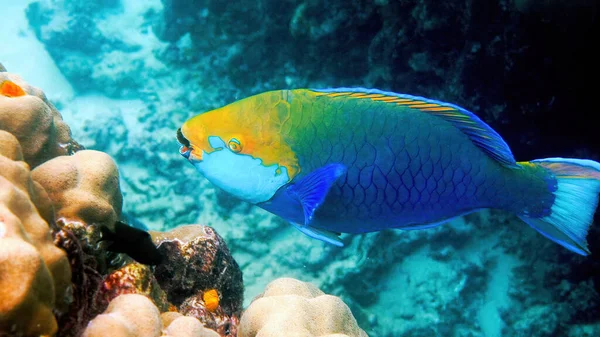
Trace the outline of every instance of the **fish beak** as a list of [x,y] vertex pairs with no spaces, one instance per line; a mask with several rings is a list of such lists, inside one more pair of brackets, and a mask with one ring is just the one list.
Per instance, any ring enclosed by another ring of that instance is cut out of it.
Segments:
[[192,147],[189,141],[183,134],[181,130],[181,128],[180,127],[177,131],[177,138],[178,142],[182,145],[179,150],[180,154],[187,159],[191,159],[190,158],[192,151]]
[[187,159],[189,159],[191,152],[191,148],[189,148],[185,146],[181,146],[179,150],[180,154]]

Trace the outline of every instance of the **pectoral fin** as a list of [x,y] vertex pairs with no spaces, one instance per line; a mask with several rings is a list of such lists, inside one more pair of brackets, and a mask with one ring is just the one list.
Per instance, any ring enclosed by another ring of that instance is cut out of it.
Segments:
[[307,225],[311,222],[315,211],[323,202],[330,189],[338,178],[346,172],[346,167],[341,164],[329,164],[314,171],[309,174],[296,183],[288,187],[287,191],[291,197],[299,201],[303,207],[304,213],[304,224]]
[[339,238],[340,233],[336,233],[322,229],[320,229],[304,225],[297,224],[292,222],[289,222],[301,232],[312,238],[340,247],[344,246],[343,242],[340,237]]

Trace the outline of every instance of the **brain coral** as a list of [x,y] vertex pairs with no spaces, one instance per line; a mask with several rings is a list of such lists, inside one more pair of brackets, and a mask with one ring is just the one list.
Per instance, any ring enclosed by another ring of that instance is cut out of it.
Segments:
[[238,331],[238,337],[278,337],[283,336],[306,337],[367,337],[366,333],[358,327],[357,323],[350,310],[338,297],[327,295],[317,288],[308,283],[289,278],[280,278],[267,285],[264,293],[255,299],[243,314]]

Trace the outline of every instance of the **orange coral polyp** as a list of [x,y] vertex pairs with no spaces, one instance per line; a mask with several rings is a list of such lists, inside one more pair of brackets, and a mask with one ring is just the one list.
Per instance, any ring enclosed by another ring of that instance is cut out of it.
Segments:
[[0,95],[3,95],[9,97],[16,97],[25,96],[26,94],[24,90],[18,85],[11,81],[7,80],[0,85]]
[[219,295],[216,289],[211,289],[206,291],[205,291],[203,295],[203,300],[207,309],[212,312],[216,310],[218,308],[219,304]]

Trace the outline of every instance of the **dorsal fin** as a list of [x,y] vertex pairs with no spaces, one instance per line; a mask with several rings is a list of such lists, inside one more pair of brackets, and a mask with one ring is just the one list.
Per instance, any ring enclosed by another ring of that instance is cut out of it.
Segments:
[[375,89],[353,88],[334,88],[332,89],[309,89],[319,96],[342,97],[361,99],[367,99],[384,102],[390,104],[394,104],[418,110],[438,116],[450,122],[470,138],[473,143],[484,151],[487,155],[496,160],[506,167],[519,168],[510,149],[498,133],[480,119],[473,113],[455,105],[422,97],[383,91]]

